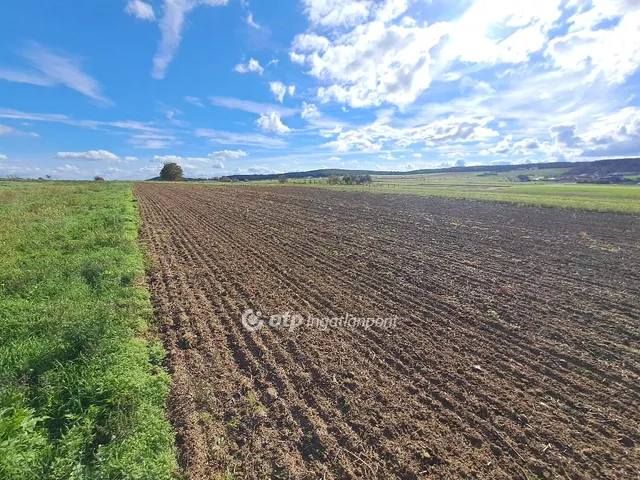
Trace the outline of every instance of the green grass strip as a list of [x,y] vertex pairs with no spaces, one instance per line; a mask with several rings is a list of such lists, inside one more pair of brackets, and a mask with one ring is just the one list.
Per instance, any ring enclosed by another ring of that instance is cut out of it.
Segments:
[[137,242],[139,222],[135,200],[128,183],[96,182],[0,182],[0,479],[168,479],[176,470],[173,432],[164,416],[164,405],[170,379],[161,367],[163,348],[145,332],[152,313],[148,292],[143,285],[144,255]]

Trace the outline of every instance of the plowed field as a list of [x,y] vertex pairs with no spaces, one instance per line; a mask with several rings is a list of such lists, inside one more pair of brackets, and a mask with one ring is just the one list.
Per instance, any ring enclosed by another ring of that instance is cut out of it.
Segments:
[[[219,478],[638,478],[640,459],[640,217],[401,196],[332,192],[307,188],[212,187],[195,185],[138,184],[135,189],[144,221],[142,235],[154,263],[148,279],[173,382],[168,412],[178,434],[179,460],[192,479]],[[303,325],[291,331],[266,325],[256,333],[244,328],[240,318],[247,308],[269,315],[287,312],[317,316],[398,317],[395,328],[320,328]]]

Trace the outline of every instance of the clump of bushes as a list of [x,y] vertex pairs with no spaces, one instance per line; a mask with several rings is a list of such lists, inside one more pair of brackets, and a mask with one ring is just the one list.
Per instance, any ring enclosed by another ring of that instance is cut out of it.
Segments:
[[327,182],[331,185],[342,185],[340,184],[349,185],[367,185],[373,183],[371,175],[359,175],[347,174],[341,177],[339,176],[332,176],[328,178]]

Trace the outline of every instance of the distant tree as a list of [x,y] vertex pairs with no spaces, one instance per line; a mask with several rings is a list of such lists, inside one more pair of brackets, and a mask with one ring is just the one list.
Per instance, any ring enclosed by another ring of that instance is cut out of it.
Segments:
[[330,176],[327,181],[328,184],[333,185],[337,185],[341,183],[342,181],[342,179],[340,177],[336,176]]
[[183,170],[181,166],[176,163],[165,163],[160,173],[160,179],[167,181],[182,181],[184,178]]
[[371,175],[367,174],[368,175],[360,175],[356,177],[356,183],[359,184],[371,184],[373,181]]
[[285,175],[280,175],[278,178],[278,182],[282,184],[287,183],[288,179]]
[[351,185],[355,183],[356,183],[356,176],[355,176],[351,174],[347,174],[342,177],[342,182],[347,185]]
[[94,181],[102,182],[106,180],[101,176],[95,176],[94,179]]

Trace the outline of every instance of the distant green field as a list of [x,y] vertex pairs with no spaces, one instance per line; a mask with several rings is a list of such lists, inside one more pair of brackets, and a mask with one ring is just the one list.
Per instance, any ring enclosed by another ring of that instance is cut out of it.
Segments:
[[[325,179],[308,179],[289,180],[288,184],[344,191],[359,191],[375,193],[400,194],[411,194],[421,196],[490,201],[582,210],[640,214],[640,185],[610,185],[540,182],[514,182],[509,180],[524,171],[520,171],[502,172],[497,175],[483,175],[479,172],[467,173],[443,173],[412,175],[374,176],[372,185],[328,185]],[[547,169],[524,172],[531,176],[555,177],[564,173],[567,169]],[[249,182],[254,184],[269,185],[278,185],[278,182]]]
[[176,467],[172,433],[163,411],[169,379],[160,366],[163,355],[162,345],[141,337],[152,314],[147,290],[139,284],[144,275],[144,257],[137,243],[138,215],[129,185],[125,183],[67,182],[0,182],[0,410],[0,479],[169,479]]

